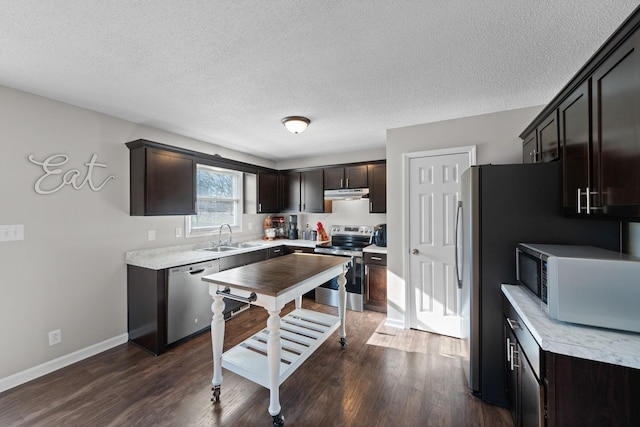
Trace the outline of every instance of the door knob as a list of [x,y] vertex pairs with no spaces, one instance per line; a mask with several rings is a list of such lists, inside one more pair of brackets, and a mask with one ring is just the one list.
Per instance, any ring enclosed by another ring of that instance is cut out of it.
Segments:
[[411,253],[414,255],[418,254],[419,253],[418,249],[412,249]]

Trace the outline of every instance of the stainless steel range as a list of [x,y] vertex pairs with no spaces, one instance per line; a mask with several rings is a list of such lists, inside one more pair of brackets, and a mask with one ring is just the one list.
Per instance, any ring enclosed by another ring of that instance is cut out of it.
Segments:
[[[351,257],[352,261],[347,276],[347,309],[362,312],[364,305],[364,276],[363,249],[369,245],[373,231],[373,226],[334,225],[330,227],[331,242],[316,245],[315,252],[318,253],[339,256]],[[337,278],[336,278],[315,289],[316,302],[334,306],[338,306],[338,289]]]

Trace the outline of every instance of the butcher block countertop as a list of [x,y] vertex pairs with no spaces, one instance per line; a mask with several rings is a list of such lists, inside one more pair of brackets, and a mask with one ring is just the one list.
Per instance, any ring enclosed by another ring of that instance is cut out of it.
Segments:
[[345,263],[345,258],[328,255],[301,253],[295,253],[235,268],[203,277],[204,281],[243,290],[276,297],[311,278],[328,270]]

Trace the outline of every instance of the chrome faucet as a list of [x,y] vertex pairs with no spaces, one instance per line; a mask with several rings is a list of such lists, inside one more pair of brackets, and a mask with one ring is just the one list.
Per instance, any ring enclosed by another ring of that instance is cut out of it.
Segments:
[[232,241],[232,230],[231,226],[227,223],[223,223],[220,227],[219,232],[218,246],[222,245],[221,244],[221,238],[222,230],[224,226],[227,226],[229,230],[229,239],[227,243],[226,241],[226,244],[231,245]]

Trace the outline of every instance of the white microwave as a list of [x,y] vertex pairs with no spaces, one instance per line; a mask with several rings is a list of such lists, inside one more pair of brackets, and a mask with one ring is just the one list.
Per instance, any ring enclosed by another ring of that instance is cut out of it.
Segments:
[[519,243],[516,249],[516,273],[518,284],[525,286],[540,299],[543,308],[551,318],[568,322],[636,332],[640,332],[640,259],[625,254],[589,246],[538,244]]

